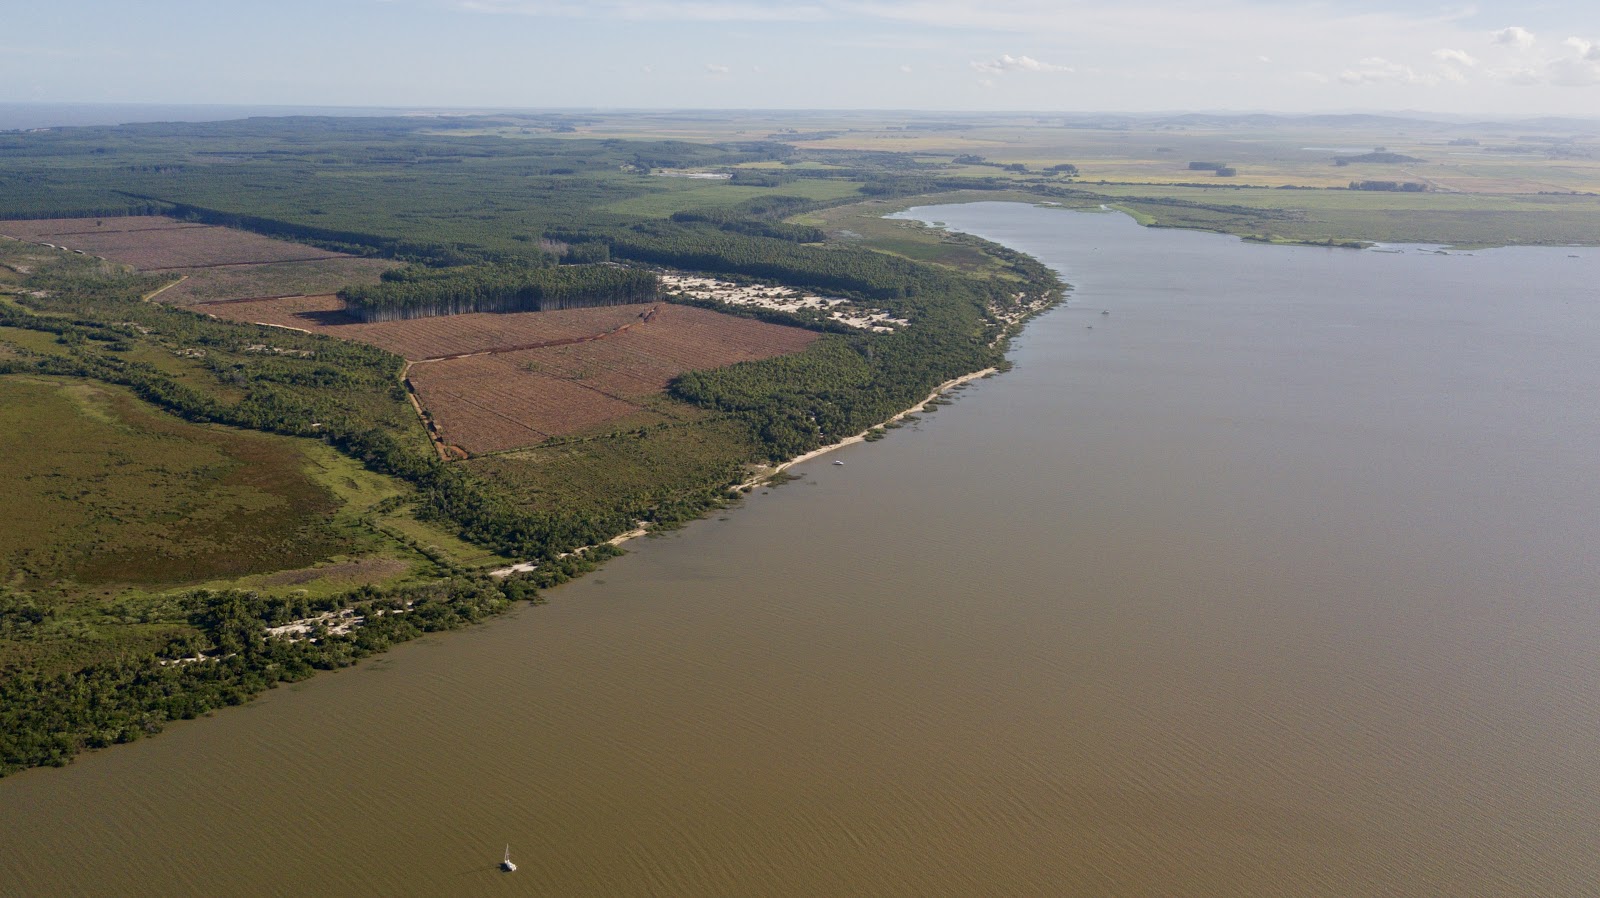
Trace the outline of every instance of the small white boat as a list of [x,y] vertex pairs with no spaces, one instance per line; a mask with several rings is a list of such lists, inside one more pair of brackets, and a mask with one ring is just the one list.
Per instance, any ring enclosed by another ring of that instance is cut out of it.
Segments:
[[515,872],[517,867],[510,857],[509,850],[509,845],[507,845],[505,851],[504,858],[499,868],[504,872]]

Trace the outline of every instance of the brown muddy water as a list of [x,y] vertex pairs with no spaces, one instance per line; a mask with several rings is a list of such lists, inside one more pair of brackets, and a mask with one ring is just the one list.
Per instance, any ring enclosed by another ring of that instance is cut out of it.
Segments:
[[[0,781],[0,895],[580,895],[1589,896],[1600,894],[1600,576],[1594,553],[1600,538],[1600,252],[1522,248],[1446,255],[1257,246],[1210,234],[1139,229],[1124,217],[985,203],[915,212],[1035,253],[1079,286],[1072,304],[1033,322],[1014,348],[1015,371],[974,385],[918,426],[804,465],[805,478],[669,537],[640,541],[603,571],[493,624],[429,639],[148,740]],[[509,841],[519,872],[493,870]]]

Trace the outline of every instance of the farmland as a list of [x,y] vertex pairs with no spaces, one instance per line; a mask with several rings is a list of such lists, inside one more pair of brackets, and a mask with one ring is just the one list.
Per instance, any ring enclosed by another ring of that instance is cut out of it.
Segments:
[[[63,761],[79,749],[137,737],[176,717],[189,717],[423,632],[473,621],[593,563],[575,551],[638,527],[669,527],[726,504],[754,467],[857,433],[923,397],[934,384],[996,362],[1012,296],[1058,296],[1059,283],[1042,267],[992,246],[972,273],[921,265],[782,222],[783,217],[862,195],[907,196],[898,164],[813,165],[678,185],[649,172],[781,162],[793,153],[760,139],[718,146],[664,142],[529,140],[420,133],[440,122],[384,118],[277,120],[0,134],[0,235],[0,333],[0,401],[27,465],[73,469],[24,482],[43,493],[11,530],[15,572],[0,587],[0,666],[21,675],[0,680],[0,769]],[[493,268],[561,268],[606,262],[664,267],[729,284],[770,283],[804,295],[828,295],[898,320],[890,333],[816,320],[777,307],[739,307],[735,315],[683,303],[465,315],[358,324],[330,294],[402,264],[444,277]],[[290,643],[267,635],[327,612],[365,621],[355,630]],[[509,561],[532,562],[527,579],[484,576]],[[67,411],[75,390],[113,398],[80,403]],[[459,452],[428,442],[429,421]],[[231,456],[206,440],[244,440]],[[153,488],[179,505],[139,502]]]
[[39,243],[45,243],[130,265],[146,272],[162,272],[180,269],[316,260],[338,258],[340,254],[234,229],[191,223],[161,216],[100,219],[58,219],[0,222],[0,234]]
[[159,293],[163,302],[180,305],[222,299],[293,294],[331,293],[345,286],[376,283],[383,272],[396,266],[389,260],[356,257],[234,229],[179,220],[164,216],[128,216],[118,217],[19,220],[0,222],[0,234],[20,240],[98,257],[177,280]]
[[724,315],[695,308],[664,305],[647,322],[605,339],[412,365],[410,378],[444,440],[472,454],[504,450],[604,427],[635,426],[680,418],[683,411],[664,400],[669,381],[681,373],[798,352],[818,337],[814,332]]
[[337,297],[322,296],[211,303],[197,309],[236,320],[295,328],[377,345],[413,361],[408,377],[443,443],[473,455],[506,450],[603,427],[636,426],[680,419],[683,409],[674,409],[663,395],[672,378],[685,372],[798,352],[818,337],[814,332],[670,304],[618,306],[545,312],[467,314],[373,323],[358,322],[343,314]]
[[204,304],[196,310],[237,321],[288,327],[376,345],[414,361],[553,341],[591,337],[636,321],[649,306],[617,306],[544,312],[477,313],[373,323],[363,323],[343,313],[343,304],[336,296],[324,295]]

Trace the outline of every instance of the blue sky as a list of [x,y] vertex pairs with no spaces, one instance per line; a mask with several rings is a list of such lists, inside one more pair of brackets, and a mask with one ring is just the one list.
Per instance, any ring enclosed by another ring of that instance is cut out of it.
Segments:
[[12,3],[0,32],[0,101],[654,108],[853,108],[1135,111],[1210,109],[1297,111],[1413,109],[1455,113],[1600,115],[1600,2],[1477,3],[1128,0],[1089,3],[1072,0],[790,0],[345,0],[73,2]]

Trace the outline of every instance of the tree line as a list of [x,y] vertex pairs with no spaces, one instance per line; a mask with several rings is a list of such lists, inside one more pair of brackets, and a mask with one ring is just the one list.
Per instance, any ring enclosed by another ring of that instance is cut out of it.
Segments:
[[479,312],[546,311],[576,308],[651,302],[659,298],[659,278],[647,271],[604,264],[541,266],[522,264],[486,264],[437,269],[415,266],[385,272],[379,284],[348,287],[338,292],[349,314],[368,322]]

